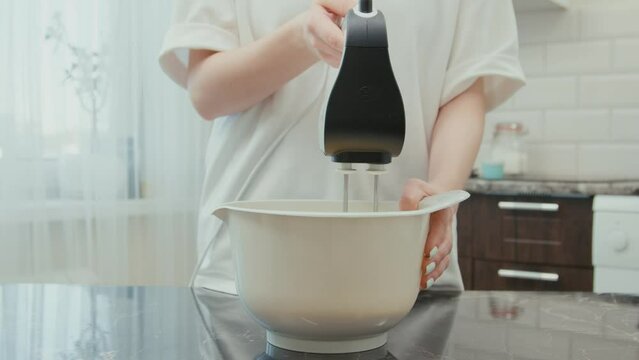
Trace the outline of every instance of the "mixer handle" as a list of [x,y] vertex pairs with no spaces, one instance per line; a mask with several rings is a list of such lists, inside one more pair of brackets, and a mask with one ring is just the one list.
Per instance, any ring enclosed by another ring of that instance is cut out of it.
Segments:
[[371,0],[360,0],[359,3],[359,11],[363,13],[369,13],[373,12],[373,1]]

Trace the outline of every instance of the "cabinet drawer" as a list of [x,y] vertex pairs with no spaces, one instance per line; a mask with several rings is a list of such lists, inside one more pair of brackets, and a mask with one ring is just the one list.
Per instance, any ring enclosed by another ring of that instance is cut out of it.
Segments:
[[472,215],[474,236],[473,252],[474,258],[536,264],[591,266],[592,228],[592,198],[568,198],[474,195],[473,206],[474,214]]
[[561,267],[557,266],[543,266],[502,262],[484,261],[475,260],[474,264],[473,279],[474,289],[479,290],[517,290],[540,291],[592,291],[593,275],[592,269],[586,268]]

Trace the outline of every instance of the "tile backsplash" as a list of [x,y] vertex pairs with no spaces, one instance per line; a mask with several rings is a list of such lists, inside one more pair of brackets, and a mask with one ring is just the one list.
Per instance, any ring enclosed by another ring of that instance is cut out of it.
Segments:
[[599,180],[620,179],[639,179],[639,0],[572,0],[570,9],[562,10],[518,12],[521,62],[528,79],[528,85],[500,108],[489,114],[480,159],[489,153],[490,140],[495,123],[503,121],[520,121],[528,128],[529,175],[560,179]]

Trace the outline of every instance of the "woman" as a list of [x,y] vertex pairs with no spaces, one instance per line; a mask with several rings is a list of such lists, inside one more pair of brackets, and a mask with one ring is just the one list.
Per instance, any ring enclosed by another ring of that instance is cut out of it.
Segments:
[[[203,259],[194,285],[236,294],[230,244],[224,226],[210,214],[222,202],[251,199],[296,198],[341,199],[341,184],[333,163],[320,152],[318,141],[318,123],[321,111],[335,78],[342,53],[344,34],[338,25],[356,0],[274,1],[250,0],[177,0],[173,22],[166,36],[160,62],[166,73],[179,84],[187,88],[194,106],[204,119],[215,119],[207,150],[205,179],[199,225],[198,253]],[[518,60],[517,32],[511,0],[376,0],[373,4],[384,12],[387,23],[391,61],[404,100],[406,116],[406,138],[403,152],[389,167],[380,184],[380,200],[399,199],[402,210],[414,209],[424,197],[443,191],[462,188],[469,174],[482,138],[485,112],[500,104],[523,85],[524,79]],[[424,253],[421,287],[463,289],[457,262],[454,223],[456,208],[433,213]],[[372,191],[371,179],[363,174],[351,179],[352,198],[368,199]]]

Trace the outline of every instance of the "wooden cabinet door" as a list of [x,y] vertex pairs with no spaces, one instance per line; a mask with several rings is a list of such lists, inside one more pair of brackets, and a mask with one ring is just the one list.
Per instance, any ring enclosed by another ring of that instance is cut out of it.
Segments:
[[473,259],[465,257],[460,257],[458,260],[461,274],[464,286],[464,289],[469,290],[474,290],[473,279]]
[[513,290],[536,291],[592,291],[593,275],[592,268],[581,268],[550,266],[545,266],[488,261],[475,260],[473,271],[473,285],[475,290]]
[[472,244],[473,257],[477,259],[506,261],[519,263],[585,266],[591,266],[592,230],[592,198],[572,198],[474,195],[472,207]]
[[475,201],[472,198],[460,204],[457,213],[457,243],[458,253],[460,257],[472,257],[473,251],[473,218]]

